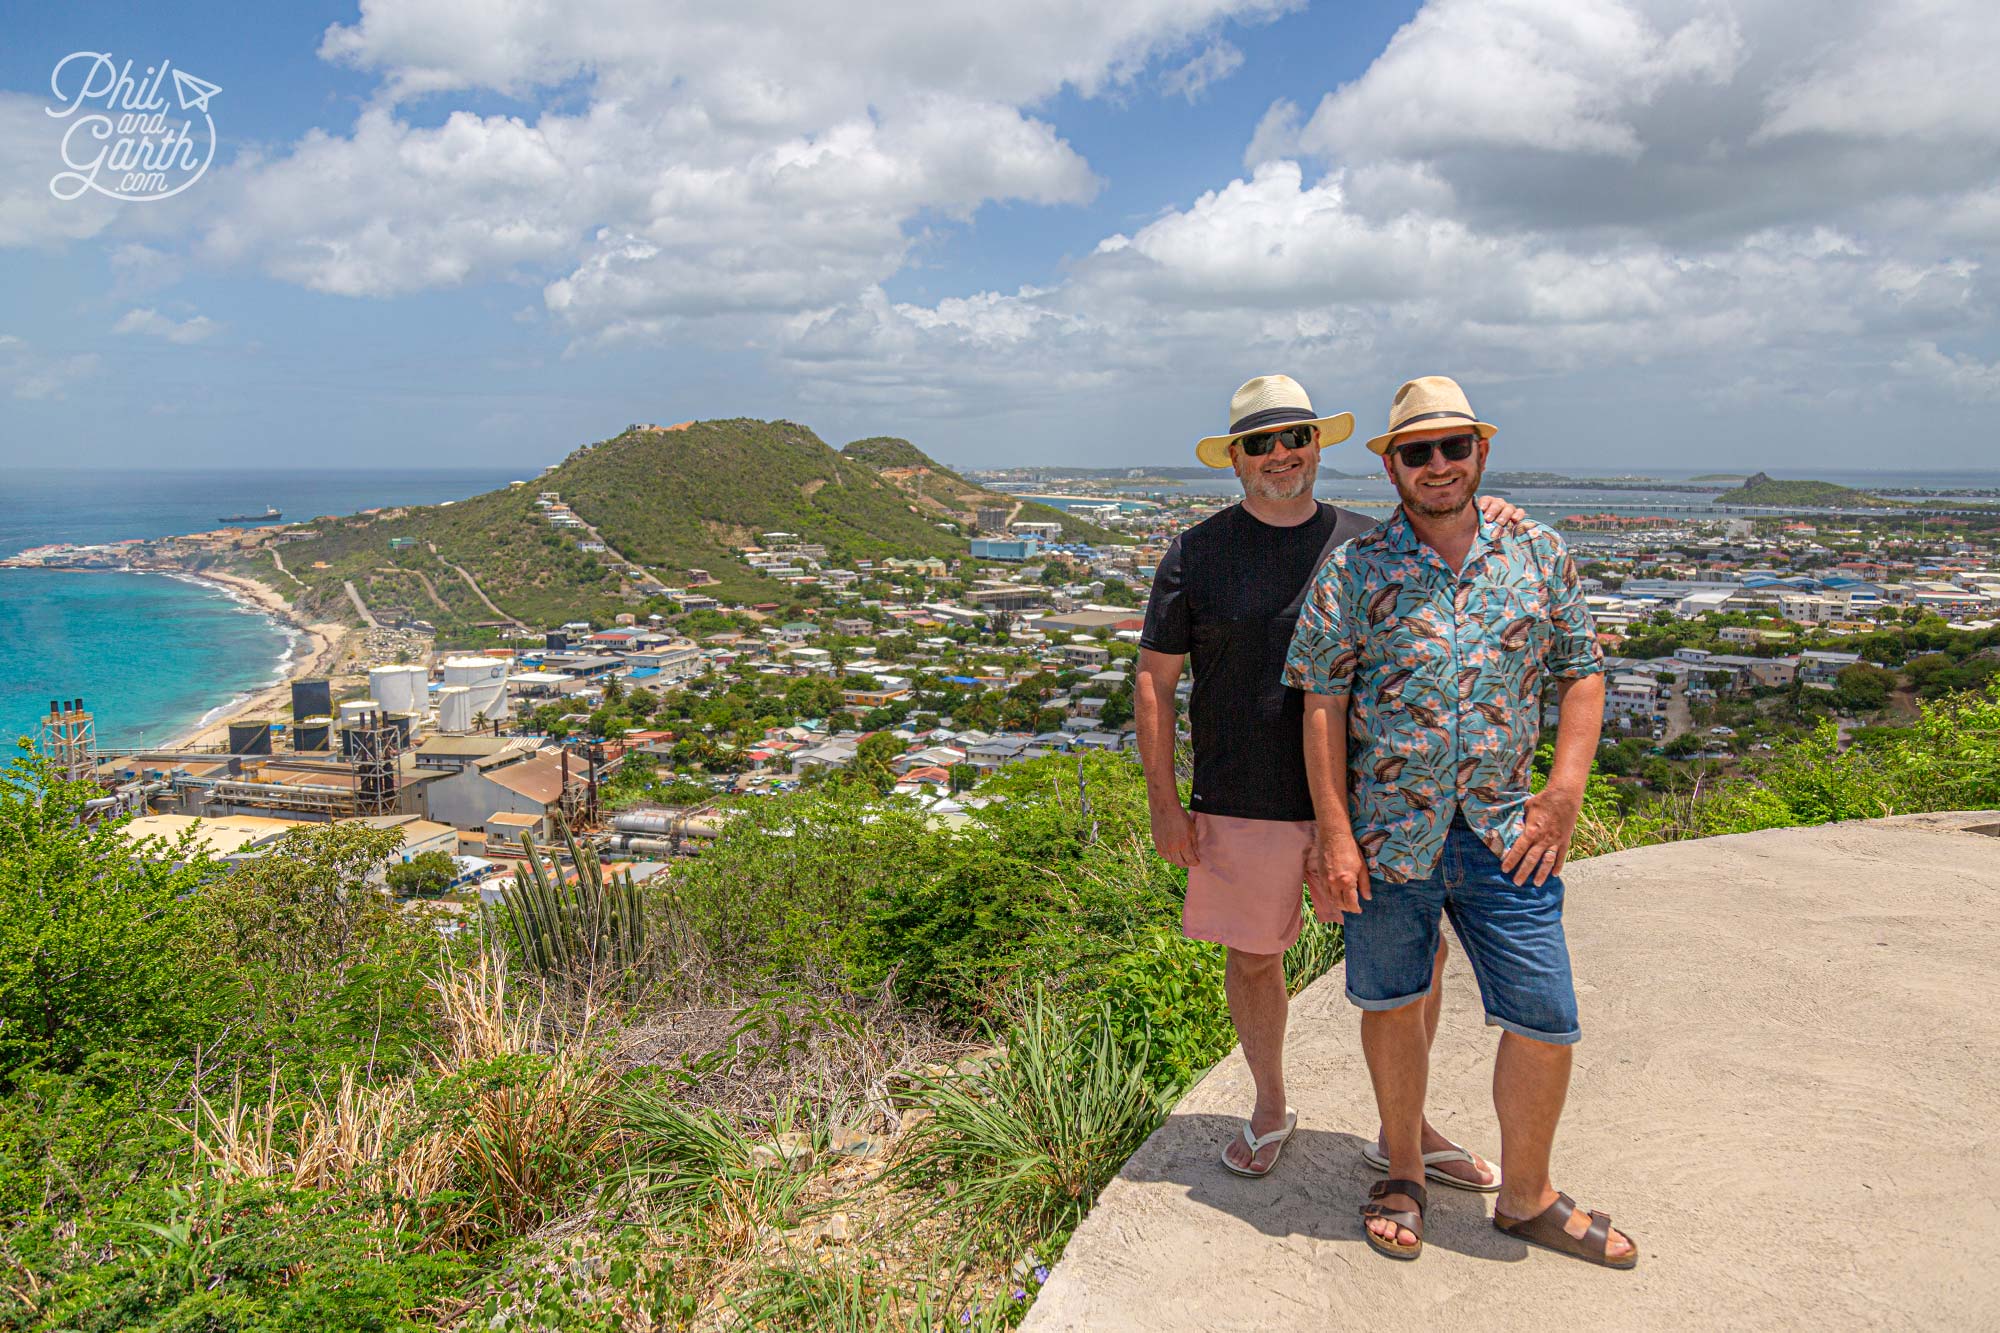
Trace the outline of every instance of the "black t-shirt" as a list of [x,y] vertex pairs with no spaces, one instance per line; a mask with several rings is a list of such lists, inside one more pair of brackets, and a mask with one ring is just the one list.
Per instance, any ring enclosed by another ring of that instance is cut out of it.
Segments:
[[1332,549],[1375,526],[1374,519],[1320,502],[1315,518],[1294,527],[1270,526],[1235,504],[1181,534],[1170,546],[1156,572],[1141,640],[1144,649],[1192,657],[1193,682],[1189,708],[1194,757],[1192,810],[1222,816],[1303,822],[1314,818],[1303,753],[1303,694],[1282,684],[1282,671],[1296,622],[1314,572]]

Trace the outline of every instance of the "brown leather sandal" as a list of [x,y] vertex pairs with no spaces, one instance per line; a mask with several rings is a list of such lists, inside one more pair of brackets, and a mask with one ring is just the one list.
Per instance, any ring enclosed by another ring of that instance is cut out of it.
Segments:
[[1492,1223],[1499,1231],[1535,1245],[1612,1269],[1627,1270],[1637,1267],[1639,1246],[1635,1237],[1626,1236],[1633,1247],[1632,1253],[1617,1261],[1607,1257],[1608,1239],[1612,1229],[1610,1215],[1597,1211],[1588,1212],[1592,1224],[1580,1238],[1571,1234],[1564,1228],[1577,1207],[1569,1196],[1559,1193],[1557,1200],[1532,1219],[1512,1219],[1496,1211]]
[[[1370,1203],[1360,1206],[1360,1215],[1364,1224],[1364,1236],[1373,1249],[1389,1257],[1404,1260],[1416,1259],[1423,1249],[1423,1216],[1427,1208],[1427,1191],[1422,1184],[1409,1180],[1393,1178],[1374,1183],[1369,1190]],[[1413,1244],[1406,1246],[1397,1243],[1393,1237],[1385,1239],[1366,1227],[1366,1222],[1376,1218],[1383,1219],[1411,1232],[1416,1238]],[[1416,1202],[1416,1211],[1392,1210],[1379,1201],[1391,1194],[1404,1194]]]

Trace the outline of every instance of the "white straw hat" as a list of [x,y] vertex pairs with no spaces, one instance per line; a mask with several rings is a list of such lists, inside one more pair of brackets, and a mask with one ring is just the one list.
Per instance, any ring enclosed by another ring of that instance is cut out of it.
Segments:
[[1289,425],[1302,424],[1318,426],[1320,448],[1341,442],[1351,435],[1355,421],[1351,411],[1325,417],[1316,414],[1303,388],[1287,375],[1268,375],[1251,379],[1238,388],[1231,399],[1228,430],[1224,434],[1202,438],[1197,445],[1197,459],[1211,468],[1230,468],[1229,446],[1235,439]]
[[1388,431],[1367,441],[1367,448],[1379,455],[1384,454],[1397,436],[1407,431],[1434,429],[1465,422],[1483,439],[1491,439],[1498,427],[1479,420],[1473,412],[1463,391],[1455,381],[1445,376],[1426,376],[1408,381],[1401,386],[1393,398]]

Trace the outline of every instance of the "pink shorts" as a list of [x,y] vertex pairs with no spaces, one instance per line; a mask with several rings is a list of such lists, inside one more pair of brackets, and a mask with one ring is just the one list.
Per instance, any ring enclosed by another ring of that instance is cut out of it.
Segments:
[[1182,931],[1188,938],[1211,941],[1251,954],[1281,954],[1297,940],[1303,928],[1303,892],[1308,854],[1314,842],[1315,823],[1250,819],[1196,813],[1198,864],[1189,870]]

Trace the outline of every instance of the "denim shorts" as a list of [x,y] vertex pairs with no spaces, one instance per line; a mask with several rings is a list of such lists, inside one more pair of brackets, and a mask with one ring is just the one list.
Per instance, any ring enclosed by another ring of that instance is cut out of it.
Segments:
[[1479,984],[1487,1023],[1548,1044],[1573,1044],[1581,1035],[1562,917],[1564,886],[1554,874],[1539,888],[1531,881],[1518,886],[1501,869],[1501,861],[1457,815],[1430,877],[1399,884],[1375,881],[1358,914],[1344,914],[1346,989],[1350,1002],[1365,1010],[1388,1012],[1427,996],[1439,938],[1441,913],[1449,917]]

